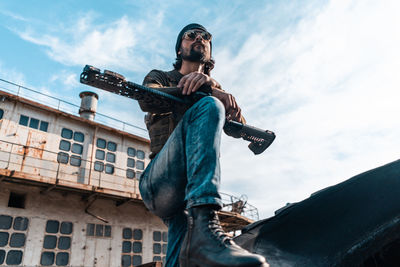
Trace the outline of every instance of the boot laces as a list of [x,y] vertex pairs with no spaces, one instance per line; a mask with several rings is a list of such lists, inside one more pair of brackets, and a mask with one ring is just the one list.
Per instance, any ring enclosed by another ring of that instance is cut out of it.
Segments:
[[210,214],[209,228],[215,237],[223,244],[227,244],[227,245],[231,243],[231,239],[225,232],[222,228],[219,221],[218,215],[214,212],[211,216]]

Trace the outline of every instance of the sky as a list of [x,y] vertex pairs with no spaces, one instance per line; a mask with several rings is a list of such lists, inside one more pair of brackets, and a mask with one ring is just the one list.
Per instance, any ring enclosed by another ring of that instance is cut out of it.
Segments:
[[223,135],[221,154],[222,181],[221,191],[238,196],[247,195],[249,203],[259,208],[260,219],[272,216],[276,210],[288,203],[301,201],[320,189],[339,183],[357,174],[399,159],[400,149],[400,100],[400,2],[395,0],[378,1],[368,0],[293,0],[247,1],[243,0],[199,1],[172,0],[168,1],[143,0],[101,1],[22,1],[0,0],[0,78],[16,83],[79,105],[79,91],[90,90],[99,94],[98,112],[121,119],[129,123],[144,128],[143,114],[135,101],[79,84],[79,75],[86,64],[123,74],[128,80],[140,83],[151,69],[170,70],[174,61],[176,36],[185,25],[194,22],[204,25],[213,35],[212,51],[216,64],[212,74],[225,90],[234,95],[248,123],[257,127],[276,132],[276,140],[263,154],[255,156],[247,147],[247,142]]

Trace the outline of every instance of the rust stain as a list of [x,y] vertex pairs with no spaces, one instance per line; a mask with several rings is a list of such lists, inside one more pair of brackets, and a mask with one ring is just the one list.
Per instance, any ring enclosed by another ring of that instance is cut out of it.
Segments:
[[26,156],[27,152],[27,146],[23,146],[22,148],[22,152],[23,156],[21,166],[21,171],[23,171],[25,163]]
[[[45,139],[45,135],[37,134],[30,130],[27,137],[26,145],[22,146],[18,149],[17,153],[23,155],[21,166],[21,171],[23,171],[24,170],[26,158],[27,156],[35,158],[42,159],[43,155],[44,148],[46,143]],[[38,173],[38,169],[35,167],[33,170],[34,173]]]
[[16,124],[10,123],[10,121],[6,121],[8,122],[6,126],[6,136],[16,136],[17,131],[16,128],[17,128]]
[[25,153],[25,146],[19,145],[17,150],[16,153],[22,155],[26,154]]
[[45,142],[46,137],[42,134],[34,133],[31,131],[29,131],[28,134],[26,145],[28,148],[27,154],[32,157],[42,159],[43,153],[45,147],[46,141]]

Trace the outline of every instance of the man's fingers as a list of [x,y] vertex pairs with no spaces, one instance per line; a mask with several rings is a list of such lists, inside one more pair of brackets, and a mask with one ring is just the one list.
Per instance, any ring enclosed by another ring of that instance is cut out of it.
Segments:
[[233,96],[229,94],[227,98],[228,107],[227,105],[226,108],[227,119],[236,121],[240,121],[241,117],[241,110]]
[[235,115],[234,120],[240,122],[241,118],[241,110],[239,106],[237,109],[237,111],[234,115],[234,117]]
[[229,102],[230,108],[228,109],[232,109],[235,110],[237,107],[235,99],[231,94],[227,95],[229,96]]
[[181,78],[177,86],[178,87],[183,87],[183,85],[187,78],[186,76],[185,76]]
[[204,76],[201,76],[197,81],[195,85],[193,87],[191,91],[192,92],[196,92],[204,83],[205,85],[206,79]]
[[191,81],[191,77],[189,75],[185,80],[184,84],[183,85],[183,89],[182,94],[187,95],[188,93],[188,89]]
[[185,94],[185,88],[184,86],[187,79],[187,77],[185,76],[183,77],[182,77],[177,86],[177,87],[182,88],[182,94]]
[[235,99],[231,94],[215,89],[214,91],[213,89],[213,96],[217,97],[222,103],[225,107],[225,111],[226,119],[241,122],[241,118],[242,118],[241,114],[241,110],[237,103]]
[[199,88],[198,84],[201,83],[202,79],[202,76],[198,75],[197,75],[195,76],[194,76],[188,88],[187,93],[190,94],[193,92],[194,92]]

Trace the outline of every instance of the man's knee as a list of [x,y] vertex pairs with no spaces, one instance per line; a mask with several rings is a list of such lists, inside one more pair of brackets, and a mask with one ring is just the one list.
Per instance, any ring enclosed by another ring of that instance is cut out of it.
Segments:
[[221,101],[218,99],[212,96],[208,96],[203,98],[196,103],[198,105],[197,109],[208,111],[206,115],[214,117],[220,120],[225,119],[225,109]]

